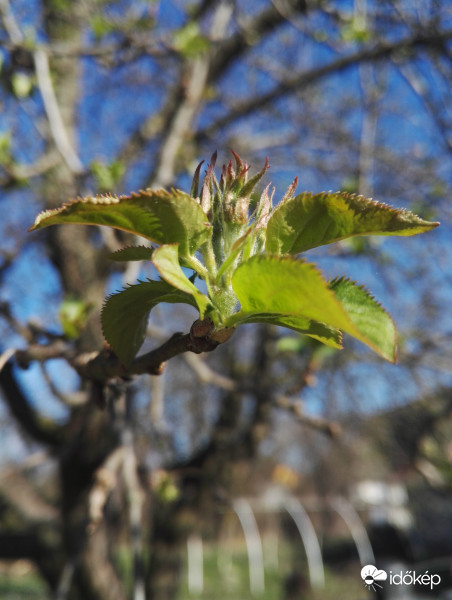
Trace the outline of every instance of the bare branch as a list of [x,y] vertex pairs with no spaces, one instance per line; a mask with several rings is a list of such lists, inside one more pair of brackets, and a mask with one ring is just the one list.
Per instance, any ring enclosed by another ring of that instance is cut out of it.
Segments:
[[158,159],[157,167],[154,175],[152,185],[158,188],[170,185],[174,178],[176,156],[190,128],[200,102],[207,78],[208,66],[205,59],[195,59],[191,66],[186,89],[184,92],[185,98],[180,104],[174,115],[171,127],[161,148]]
[[34,522],[53,522],[58,516],[58,512],[56,508],[45,502],[24,474],[14,466],[10,468],[5,469],[0,472],[0,495],[2,500],[13,506],[14,510],[18,512],[23,520],[29,523]]
[[[117,43],[81,44],[70,42],[39,43],[37,47],[45,52],[48,56],[58,58],[89,57],[103,59],[107,59],[115,57],[120,53],[121,59],[117,58],[114,62],[116,66],[120,62],[129,62],[144,54],[158,58],[166,58],[170,52],[164,45],[154,40],[144,39],[139,39],[135,36],[131,39],[123,40]],[[4,44],[5,49],[10,51],[18,49],[22,49],[26,52],[30,51],[29,47],[23,42],[23,38],[12,40],[11,33],[8,29],[8,34],[11,41]]]
[[31,362],[44,362],[50,359],[59,358],[64,358],[68,360],[72,359],[74,355],[74,351],[71,345],[67,342],[63,340],[56,340],[48,344],[31,344],[25,349],[15,350],[15,359],[18,365],[23,368],[27,368]]
[[104,508],[110,494],[117,484],[119,471],[124,460],[124,455],[125,451],[124,447],[118,447],[111,453],[107,457],[100,467],[96,471],[93,477],[94,482],[89,494],[88,503],[88,510],[89,520],[88,529],[91,535],[103,519],[103,514]]
[[80,355],[71,361],[72,366],[76,369],[80,376],[86,379],[104,382],[117,377],[129,377],[134,375],[145,374],[157,375],[161,374],[166,361],[185,352],[199,353],[213,351],[219,344],[208,336],[198,338],[191,333],[186,334],[176,333],[160,347],[134,359],[128,368],[124,367],[117,357],[108,349],[96,353]]
[[[341,428],[338,423],[319,417],[310,416],[305,413],[302,403],[298,398],[293,398],[283,395],[276,395],[274,398],[274,404],[278,407],[286,410],[292,413],[300,424],[306,425],[331,437],[337,437],[341,432]],[[241,383],[214,371],[200,357],[188,354],[183,357],[192,368],[202,383],[214,385],[229,392],[234,391],[238,393],[248,391],[241,384]]]
[[[49,123],[52,136],[56,146],[63,158],[72,173],[78,175],[83,174],[85,170],[81,161],[71,144],[67,131],[62,118],[61,113],[56,97],[51,79],[47,53],[41,46],[32,53],[37,79],[38,85],[43,101],[45,110]],[[0,13],[3,23],[13,45],[15,46],[23,44],[24,40],[24,36],[13,14],[8,0],[1,0],[0,5]]]
[[203,384],[211,384],[228,391],[237,391],[237,382],[230,378],[220,374],[211,369],[200,357],[192,354],[187,354],[183,357]]
[[232,62],[249,49],[253,43],[255,43],[256,37],[261,37],[278,26],[286,21],[287,17],[292,15],[296,11],[302,13],[306,11],[306,3],[303,1],[290,0],[287,12],[283,15],[275,6],[271,6],[243,23],[238,32],[225,40],[217,47],[215,55],[210,65],[209,72],[209,82],[214,80],[223,75]]
[[33,52],[33,56],[37,78],[38,86],[40,90],[53,139],[66,164],[72,173],[78,175],[83,174],[85,170],[82,163],[75,150],[72,146],[65,126],[52,84],[47,54],[41,47]]
[[415,71],[393,61],[399,72],[404,79],[424,105],[437,127],[437,128],[443,139],[446,147],[449,152],[452,151],[452,138],[448,131],[448,126],[443,116],[444,112],[428,93],[423,84],[417,76]]
[[341,426],[336,422],[327,420],[320,417],[311,416],[306,414],[300,400],[281,395],[277,395],[275,399],[276,405],[280,408],[287,410],[293,414],[299,422],[328,435],[330,437],[338,437],[341,432]]
[[32,164],[17,164],[13,165],[9,168],[12,177],[16,180],[24,180],[40,176],[44,174],[56,166],[60,160],[59,155],[56,151],[49,150],[48,152],[42,155]]
[[198,142],[211,136],[216,131],[257,110],[268,106],[274,101],[295,91],[316,83],[325,77],[333,73],[339,73],[355,65],[366,62],[377,61],[394,55],[403,50],[419,47],[441,48],[444,43],[452,38],[452,28],[443,31],[427,32],[421,32],[393,42],[382,41],[375,45],[362,48],[346,56],[342,56],[321,67],[306,71],[288,79],[271,91],[240,103],[226,115],[218,119],[206,128],[199,130],[195,137]]
[[0,16],[6,31],[11,41],[15,45],[23,43],[23,36],[21,31],[15,19],[10,6],[9,0],[0,0]]
[[[175,95],[176,101],[173,112],[169,116],[167,123],[167,131],[157,158],[157,164],[150,182],[153,187],[165,187],[171,184],[174,178],[176,157],[191,127],[201,102],[209,74],[210,64],[208,55],[204,55],[191,59],[187,59],[184,66],[185,73],[182,77],[182,84],[178,86]],[[223,3],[220,2],[213,20],[212,32],[218,39],[226,28],[230,15],[229,11],[225,13]]]
[[59,446],[63,438],[63,427],[60,427],[50,420],[41,419],[40,417],[30,405],[27,399],[18,385],[13,373],[13,368],[11,363],[7,363],[0,373],[0,388],[12,414],[26,433],[30,435],[35,441],[41,442],[52,447]]

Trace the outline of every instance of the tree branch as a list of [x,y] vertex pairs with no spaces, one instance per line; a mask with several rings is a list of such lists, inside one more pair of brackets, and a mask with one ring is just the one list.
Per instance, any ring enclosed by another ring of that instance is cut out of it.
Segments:
[[5,29],[11,41],[15,45],[23,43],[23,36],[21,31],[15,19],[10,6],[9,0],[0,0],[0,15]]
[[59,153],[55,150],[41,156],[32,164],[14,164],[2,165],[2,169],[5,173],[5,175],[0,176],[0,186],[5,187],[15,183],[43,175],[44,174],[56,166],[61,160]]
[[[73,351],[64,342],[58,342],[44,346],[33,345],[27,350],[16,351],[15,357],[20,365],[26,366],[34,360],[43,361],[53,358],[65,358],[82,378],[102,384],[109,380],[117,378],[129,378],[140,374],[160,375],[166,362],[170,359],[185,353],[199,354],[212,351],[219,345],[218,341],[213,340],[210,333],[200,336],[198,326],[203,321],[196,321],[188,334],[176,333],[159,347],[134,359],[129,367],[125,367],[110,349],[105,349],[99,352],[82,354],[74,357]],[[189,354],[184,357],[202,383],[214,385],[229,392],[246,393],[253,389],[244,383],[215,372],[205,362]],[[299,399],[281,395],[275,395],[274,400],[275,405],[290,411],[300,422],[333,437],[340,433],[340,428],[337,423],[304,414]],[[1,378],[4,372],[11,373],[11,364],[7,363],[0,374]],[[34,420],[26,413],[28,425]]]
[[63,428],[58,426],[52,421],[43,419],[34,411],[17,383],[13,373],[13,367],[11,363],[7,363],[0,373],[0,387],[11,412],[17,421],[27,434],[31,436],[34,440],[45,444],[52,447],[57,447],[61,444],[63,437]]
[[303,0],[290,0],[289,3],[291,11],[284,15],[273,5],[247,20],[234,35],[226,39],[217,46],[215,55],[209,67],[209,72],[208,81],[211,82],[222,76],[229,66],[242,54],[249,49],[256,40],[256,36],[261,37],[287,20],[287,16],[297,11],[302,13],[306,11],[306,2]]
[[[284,395],[275,395],[274,399],[274,403],[277,407],[291,412],[299,423],[306,425],[331,437],[337,437],[341,432],[341,426],[336,422],[321,418],[308,415],[304,412],[302,404],[298,398],[294,398]],[[216,372],[209,367],[200,357],[186,354],[185,359],[202,383],[214,385],[229,392],[249,392],[250,390],[239,382]]]
[[[113,57],[119,53],[123,52],[129,55],[125,58],[115,60],[115,66],[119,62],[129,62],[144,54],[149,55],[155,58],[165,58],[171,50],[164,47],[163,42],[146,39],[128,39],[113,43],[82,44],[70,42],[39,43],[36,47],[44,51],[48,56],[58,58],[73,58],[74,56],[98,58],[100,59]],[[12,40],[11,33],[8,28],[8,34],[10,38],[11,42],[6,42],[3,46],[6,50],[11,51],[19,49],[25,52],[30,52],[30,48],[24,42],[22,37]]]
[[[149,184],[156,188],[169,186],[174,181],[176,158],[191,127],[201,102],[211,66],[211,62],[207,53],[193,59],[187,59],[184,64],[183,75],[174,95],[176,100],[173,111],[168,116],[166,132],[157,157],[157,164]],[[221,37],[225,30],[231,13],[224,10],[224,2],[219,2],[211,26],[212,36]]]
[[246,116],[259,109],[266,107],[274,101],[293,92],[298,89],[302,89],[319,81],[323,78],[333,73],[339,73],[350,67],[364,62],[377,61],[393,55],[401,51],[421,46],[430,48],[441,47],[444,43],[452,38],[452,29],[448,29],[441,32],[437,31],[424,33],[417,33],[401,40],[393,42],[384,41],[372,46],[361,49],[347,56],[342,56],[321,67],[304,72],[286,80],[271,91],[240,103],[230,112],[207,127],[198,131],[195,137],[197,142],[207,139],[216,131]]
[[175,168],[175,162],[180,148],[191,126],[202,97],[207,79],[208,67],[208,63],[206,58],[197,58],[190,62],[188,66],[188,76],[186,80],[186,85],[184,88],[184,77],[180,94],[182,99],[173,113],[169,128],[160,149],[157,159],[157,165],[151,180],[152,186],[157,188],[169,186],[172,182],[174,178]]
[[70,171],[76,175],[80,175],[85,172],[83,165],[79,157],[71,143],[65,126],[52,84],[47,54],[42,48],[38,48],[33,54],[35,68],[39,90],[40,90],[53,139],[57,148],[61,154]]
[[[51,134],[58,150],[72,173],[79,175],[85,172],[83,165],[75,150],[72,146],[66,128],[64,124],[54,90],[51,78],[47,54],[43,48],[39,46],[32,54],[39,89],[42,97],[47,118],[49,122]],[[24,43],[24,36],[13,14],[8,0],[1,0],[0,5],[0,16],[10,39],[14,47],[19,46]]]
[[208,335],[200,337],[195,336],[192,331],[187,334],[177,333],[159,347],[134,359],[129,367],[125,367],[109,349],[96,353],[80,355],[71,361],[72,366],[76,369],[79,375],[85,379],[104,382],[110,379],[118,377],[126,378],[135,375],[146,374],[157,375],[161,374],[164,367],[164,363],[170,359],[185,352],[193,352],[197,354],[214,350],[219,344]]

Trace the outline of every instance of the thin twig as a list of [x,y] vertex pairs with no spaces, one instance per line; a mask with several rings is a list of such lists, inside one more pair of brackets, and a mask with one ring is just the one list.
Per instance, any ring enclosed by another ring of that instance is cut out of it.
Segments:
[[287,410],[293,414],[299,422],[328,435],[330,437],[334,438],[339,436],[341,432],[341,427],[339,423],[318,417],[316,417],[306,414],[299,399],[289,397],[282,395],[277,395],[275,398],[275,404],[280,408]]
[[200,357],[193,354],[185,354],[184,358],[202,383],[214,385],[222,389],[229,391],[234,391],[238,389],[237,382],[230,378],[216,372],[207,365]]
[[[105,58],[115,57],[118,53],[127,54],[126,61],[130,61],[140,57],[144,54],[158,58],[166,58],[170,52],[165,46],[164,41],[159,42],[137,39],[135,35],[134,38],[112,43],[93,44],[89,45],[66,42],[40,43],[36,46],[41,49],[49,56],[58,58],[89,57],[102,59]],[[4,48],[10,51],[16,49],[22,49],[29,52],[29,48],[24,42],[22,37],[13,42],[10,31],[7,31],[11,41],[4,43]],[[1,0],[0,4],[5,4],[5,0]]]
[[[175,92],[176,96],[180,97],[171,116],[166,135],[161,146],[157,160],[157,165],[150,182],[152,186],[156,188],[168,186],[173,182],[177,157],[184,142],[191,128],[197,112],[201,104],[210,69],[210,58],[208,54],[204,54],[193,59],[187,59],[184,66],[185,73],[182,79],[182,83]],[[219,2],[213,19],[211,34],[213,38],[220,39],[225,31],[232,13],[224,2]]]
[[[341,426],[336,422],[327,420],[320,417],[311,416],[305,413],[301,401],[297,398],[293,398],[283,395],[276,395],[274,398],[274,404],[279,408],[287,410],[293,414],[299,423],[306,425],[331,437],[337,437],[341,432]],[[239,382],[220,374],[211,369],[199,356],[187,354],[184,358],[196,374],[202,383],[214,385],[229,392],[234,391],[239,393],[242,391],[251,391],[248,389],[240,389],[243,387]]]
[[[69,136],[66,129],[56,97],[51,78],[47,52],[40,46],[32,53],[38,85],[43,101],[44,107],[49,124],[51,133],[56,146],[68,167],[76,175],[81,175],[85,170],[81,161],[71,144]],[[0,0],[0,16],[4,26],[12,43],[15,47],[24,43],[24,36],[15,18],[10,5],[9,0]]]
[[74,358],[74,350],[71,344],[63,340],[56,340],[48,344],[31,344],[25,349],[16,350],[15,355],[15,359],[19,366],[26,369],[31,362],[44,362],[51,359],[58,358],[63,358],[69,361]]
[[9,360],[14,357],[17,351],[15,348],[10,348],[6,350],[0,355],[0,373],[4,367]]
[[385,58],[391,57],[404,50],[417,47],[439,47],[452,38],[452,28],[441,31],[428,32],[419,32],[397,41],[381,41],[374,45],[362,48],[346,56],[339,56],[323,66],[308,70],[295,75],[268,92],[241,102],[227,114],[219,118],[204,129],[200,129],[194,137],[197,143],[211,136],[220,129],[251,113],[268,106],[277,99],[288,95],[299,89],[303,89],[334,73],[339,73],[351,67],[361,63],[381,60]]

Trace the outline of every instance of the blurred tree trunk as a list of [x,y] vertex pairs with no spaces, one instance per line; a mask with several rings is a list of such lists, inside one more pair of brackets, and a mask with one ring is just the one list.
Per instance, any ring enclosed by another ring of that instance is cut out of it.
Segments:
[[271,332],[270,327],[260,326],[255,341],[254,359],[248,372],[244,373],[234,351],[237,347],[232,343],[225,349],[228,354],[224,361],[224,367],[228,367],[230,376],[235,377],[241,371],[241,375],[253,398],[254,406],[248,422],[244,426],[242,408],[243,396],[234,392],[224,394],[221,411],[208,445],[193,456],[184,464],[173,465],[182,478],[179,484],[180,494],[177,503],[153,506],[154,521],[151,534],[150,547],[151,552],[147,576],[147,595],[149,600],[175,600],[179,588],[186,542],[192,531],[212,533],[217,532],[220,520],[218,508],[231,506],[235,484],[235,466],[240,463],[249,463],[256,457],[260,441],[266,437],[270,420],[269,409],[272,396],[272,388],[269,373],[269,367],[272,359]]
[[[125,600],[124,591],[112,565],[105,527],[100,525],[90,532],[89,502],[96,471],[118,444],[118,434],[114,428],[111,416],[107,411],[100,411],[95,402],[89,401],[85,406],[72,410],[65,438],[59,450],[61,494],[61,508],[64,554],[66,562],[59,585],[69,587],[71,600]],[[92,229],[73,226],[65,228],[51,228],[47,233],[47,246],[60,275],[64,292],[68,296],[82,299],[93,304],[98,309],[92,316],[78,343],[80,351],[92,350],[102,346],[102,338],[98,311],[102,304],[107,273],[105,262],[99,259],[99,254],[92,242]],[[80,57],[67,55],[53,59],[51,65],[55,92],[62,118],[71,143],[76,150],[74,120],[82,77]],[[47,0],[44,4],[45,27],[49,42],[81,42],[82,14],[90,10],[89,4],[67,3],[62,11],[60,4]],[[82,192],[83,178],[82,173],[74,172],[62,159],[60,164],[45,176],[44,191],[47,208],[59,205],[68,198],[76,198]],[[88,386],[86,393],[91,394]]]

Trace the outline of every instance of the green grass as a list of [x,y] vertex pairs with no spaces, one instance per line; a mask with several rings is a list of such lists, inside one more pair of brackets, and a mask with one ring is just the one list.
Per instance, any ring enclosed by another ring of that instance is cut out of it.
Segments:
[[[265,565],[264,579],[265,583],[265,589],[262,595],[255,596],[251,595],[249,578],[248,559],[245,549],[238,549],[232,554],[218,547],[205,545],[203,570],[204,578],[203,592],[199,594],[190,594],[188,587],[187,572],[185,572],[182,582],[178,600],[256,600],[285,600],[284,583],[286,578],[295,565],[299,564],[299,571],[307,578],[307,569],[302,557],[294,556],[292,549],[287,545],[279,549],[279,568],[269,565]],[[316,592],[310,591],[300,592],[294,596],[299,600],[368,600],[372,597],[366,592],[360,576],[360,568],[357,564],[356,571],[341,571],[340,573],[325,569],[325,588]]]
[[[204,588],[202,594],[190,594],[188,588],[186,564],[182,576],[179,594],[177,600],[284,600],[284,581],[290,571],[295,569],[306,576],[308,571],[301,552],[296,554],[289,544],[281,544],[278,553],[279,567],[266,563],[265,568],[265,589],[263,594],[253,598],[250,589],[248,558],[244,547],[240,543],[230,551],[215,544],[205,544],[203,569],[204,577]],[[301,593],[295,596],[299,600],[370,600],[371,596],[366,592],[360,577],[360,569],[358,564],[356,567],[338,572],[326,569],[326,586],[322,591]],[[30,572],[24,575],[0,574],[0,600],[49,600],[47,587],[37,573]],[[127,548],[123,548],[118,562],[121,566],[121,577],[129,593],[132,587],[130,554]]]
[[32,573],[28,573],[24,575],[0,574],[0,599],[11,600],[48,600],[48,591],[47,587],[38,574]]

